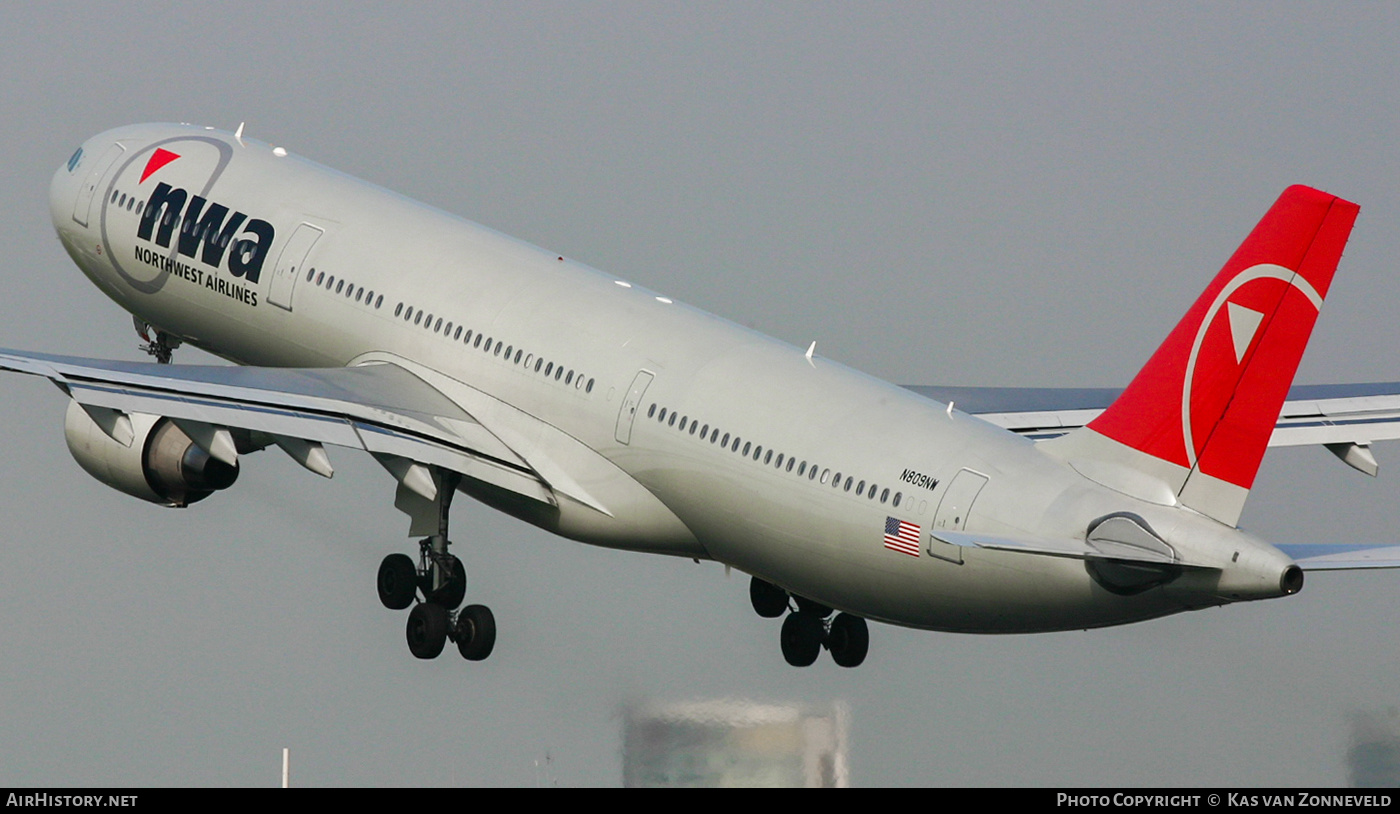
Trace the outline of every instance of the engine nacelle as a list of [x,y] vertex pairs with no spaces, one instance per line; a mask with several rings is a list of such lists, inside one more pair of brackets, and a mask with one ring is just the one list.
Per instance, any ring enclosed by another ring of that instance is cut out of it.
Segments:
[[236,462],[232,465],[212,457],[167,417],[136,413],[128,415],[133,436],[130,445],[124,445],[108,435],[76,401],[70,401],[65,419],[65,437],[71,453],[80,466],[96,479],[120,491],[147,501],[171,507],[185,507],[235,483],[239,470]]

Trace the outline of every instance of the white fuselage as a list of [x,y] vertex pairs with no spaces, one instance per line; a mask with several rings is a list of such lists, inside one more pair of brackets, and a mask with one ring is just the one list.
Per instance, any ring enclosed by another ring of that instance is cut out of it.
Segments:
[[[338,367],[375,359],[401,360],[472,387],[572,437],[654,494],[680,524],[608,532],[518,510],[523,518],[589,543],[722,561],[800,594],[861,616],[914,627],[979,632],[1026,632],[1117,624],[1240,599],[1279,595],[1278,574],[1290,561],[1262,542],[1182,508],[1139,500],[1098,485],[1026,440],[929,400],[577,263],[252,140],[191,126],[139,125],[106,132],[85,143],[79,172],[58,171],[51,192],[52,219],[65,248],[85,273],[123,308],[164,331],[239,364],[287,367]],[[1088,523],[1116,511],[1139,515],[1190,561],[1217,566],[1133,595],[1117,595],[1099,586],[1080,559],[948,545],[928,536],[935,526],[1010,537],[1083,540]],[[970,511],[941,503],[962,469],[986,479]],[[885,546],[884,534],[890,517],[919,526],[918,557]],[[167,187],[160,217],[177,212],[163,241],[159,221],[142,237],[142,219],[159,183]],[[230,239],[198,233],[201,216],[217,206]],[[642,371],[651,376],[629,423],[624,406]],[[152,147],[179,157],[151,171]]]

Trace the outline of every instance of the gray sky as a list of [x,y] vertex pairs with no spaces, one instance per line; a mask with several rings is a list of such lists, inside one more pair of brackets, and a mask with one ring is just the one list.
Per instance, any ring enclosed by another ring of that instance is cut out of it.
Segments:
[[[0,5],[1,232],[8,283],[0,300],[0,346],[140,360],[129,318],[91,286],[61,252],[48,220],[47,179],[82,139],[116,125],[181,120],[230,128],[246,120],[249,134],[620,275],[888,379],[917,383],[1104,386],[1125,384],[1285,185],[1305,182],[1361,203],[1362,212],[1298,381],[1399,380],[1400,228],[1400,8],[1390,4],[1005,4],[442,4],[47,4]],[[470,572],[469,597],[494,608],[501,636],[489,662],[415,661],[403,645],[403,615],[380,607],[372,583],[383,554],[409,548],[406,519],[392,508],[393,482],[371,461],[331,450],[337,477],[323,482],[273,451],[246,459],[237,487],[183,512],[129,499],[82,474],[62,443],[62,396],[46,382],[5,377],[0,397],[9,420],[0,426],[0,785],[276,784],[282,746],[292,747],[294,784],[616,785],[621,779],[619,706],[630,698],[847,701],[851,710],[851,773],[856,784],[1344,784],[1348,712],[1400,704],[1397,574],[1311,575],[1301,595],[1094,632],[982,638],[872,626],[872,655],[861,669],[788,668],[778,650],[778,625],[748,608],[747,578],[716,566],[595,549],[555,538],[463,499],[454,508],[454,538]],[[1382,477],[1370,481],[1316,448],[1269,453],[1243,523],[1274,542],[1393,541],[1400,496],[1400,445],[1378,448]]]

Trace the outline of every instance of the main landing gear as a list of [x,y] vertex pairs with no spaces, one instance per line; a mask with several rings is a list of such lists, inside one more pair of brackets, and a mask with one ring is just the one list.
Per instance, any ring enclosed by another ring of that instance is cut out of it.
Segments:
[[458,478],[454,473],[443,473],[443,484],[439,491],[439,533],[420,541],[418,563],[402,553],[390,554],[381,563],[377,579],[380,601],[389,609],[400,610],[413,606],[408,616],[406,636],[410,652],[419,659],[432,659],[440,655],[449,640],[455,642],[462,657],[472,661],[484,660],[492,653],[496,636],[495,619],[490,609],[483,605],[469,605],[458,610],[465,597],[466,585],[465,567],[459,558],[448,553],[447,523],[448,509]]
[[793,666],[804,667],[813,664],[824,647],[828,650],[837,664],[844,667],[856,667],[863,662],[868,652],[869,638],[867,623],[863,618],[842,612],[830,619],[834,609],[803,597],[791,595],[784,589],[753,576],[750,587],[750,598],[755,611],[764,618],[775,618],[787,613],[782,626],[780,640],[784,659]]

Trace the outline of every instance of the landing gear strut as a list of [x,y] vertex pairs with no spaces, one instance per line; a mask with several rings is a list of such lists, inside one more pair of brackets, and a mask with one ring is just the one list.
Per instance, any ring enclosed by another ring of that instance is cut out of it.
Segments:
[[869,634],[865,618],[842,612],[827,621],[833,612],[831,608],[809,599],[789,594],[781,588],[754,576],[750,588],[750,598],[756,613],[766,618],[774,618],[790,610],[790,604],[797,606],[788,613],[781,628],[780,643],[785,660],[793,666],[805,667],[814,664],[822,648],[828,649],[837,665],[844,667],[857,667],[864,661],[869,649]]
[[[133,317],[137,334],[146,343],[137,347],[153,357],[158,364],[171,364],[174,351],[182,344],[182,340],[158,329],[154,329],[138,317]],[[151,330],[154,330],[154,339],[151,338]]]
[[464,600],[467,583],[465,567],[459,558],[448,553],[448,517],[451,500],[461,476],[455,473],[443,471],[438,492],[439,533],[420,541],[418,563],[402,553],[390,554],[381,563],[377,581],[380,600],[388,609],[399,610],[413,606],[407,621],[406,638],[412,655],[421,659],[437,658],[449,640],[456,642],[461,655],[468,660],[479,661],[488,657],[493,650],[496,633],[494,615],[485,605],[470,605],[454,614]]

